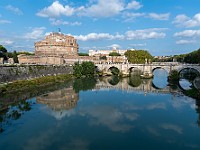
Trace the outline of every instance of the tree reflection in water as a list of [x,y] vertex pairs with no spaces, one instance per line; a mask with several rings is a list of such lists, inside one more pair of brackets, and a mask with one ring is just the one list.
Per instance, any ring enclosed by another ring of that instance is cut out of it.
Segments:
[[113,86],[118,84],[120,80],[120,77],[116,75],[111,76],[108,80],[108,81],[112,86],[113,84]]
[[18,102],[9,106],[5,107],[6,108],[1,108],[0,113],[0,133],[4,131],[7,126],[10,125],[8,126],[12,125],[13,121],[14,120],[18,120],[22,115],[23,114],[27,111],[30,111],[31,109],[31,105],[34,104],[30,101],[22,101]]
[[136,87],[140,86],[141,82],[142,84],[142,78],[141,80],[140,76],[134,75],[132,76],[130,76],[128,82],[128,84],[132,86],[132,87]]

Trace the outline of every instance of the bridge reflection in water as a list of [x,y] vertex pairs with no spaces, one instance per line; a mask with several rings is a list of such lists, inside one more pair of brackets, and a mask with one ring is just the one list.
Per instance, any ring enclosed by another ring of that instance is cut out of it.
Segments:
[[111,77],[105,77],[100,80],[97,81],[96,85],[94,90],[106,90],[113,89],[125,91],[132,92],[145,93],[143,94],[152,93],[160,93],[164,94],[175,93],[179,93],[179,91],[171,88],[170,86],[166,86],[163,88],[156,87],[153,82],[153,79],[143,79],[137,78],[137,76],[132,77],[128,78],[123,78],[120,80],[119,80],[117,84],[110,84],[113,83],[113,80],[116,80],[114,76],[109,76]]
[[[140,79],[140,77],[136,76],[131,77],[127,78],[120,78],[117,76],[108,76],[110,77],[105,77],[97,79],[91,86],[86,88],[91,89],[94,91],[105,90],[120,90],[128,92],[135,92],[146,95],[149,94],[154,93],[159,94],[170,94],[168,93],[175,94],[181,94],[180,90],[174,89],[173,90],[170,86],[166,86],[163,88],[156,87],[153,82],[153,79]],[[77,103],[79,99],[79,92],[75,92],[80,90],[82,89],[76,90],[77,85],[73,85],[74,87],[70,86],[70,87],[59,90],[45,94],[41,96],[37,96],[36,99],[37,103],[39,103],[47,105],[47,107],[51,109],[51,111],[55,113],[56,111],[56,114],[52,114],[52,115],[57,116],[64,117],[61,115],[64,115],[64,111],[69,110],[71,110],[77,106]],[[81,90],[87,90],[84,85],[84,89]],[[86,83],[82,82],[82,85]]]

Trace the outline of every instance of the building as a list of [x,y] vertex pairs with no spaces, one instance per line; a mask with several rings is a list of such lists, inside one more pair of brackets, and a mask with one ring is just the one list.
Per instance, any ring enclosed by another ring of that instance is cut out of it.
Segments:
[[78,46],[76,39],[72,36],[65,35],[61,33],[51,33],[45,37],[45,39],[35,43],[35,55],[31,56],[28,56],[24,54],[18,56],[19,62],[21,64],[64,64],[68,62],[67,60],[69,59],[78,60],[79,56],[78,55],[79,44]]
[[74,56],[78,56],[78,49],[79,47],[76,40],[73,36],[70,36],[59,33],[51,33],[50,35],[46,36],[44,40],[40,41],[35,43],[35,55],[38,56],[58,56],[63,57]]
[[109,50],[89,50],[89,56],[109,56],[110,53],[114,52],[118,53],[122,56],[124,56],[124,55],[127,50],[118,50],[114,48],[115,49]]
[[[128,50],[118,50],[115,48],[111,49],[113,50],[89,50],[89,56],[90,56],[97,59],[98,57],[99,59],[99,63],[127,63],[127,58],[125,56],[125,52]],[[109,56],[110,53],[114,53],[113,52],[120,54],[120,56]]]

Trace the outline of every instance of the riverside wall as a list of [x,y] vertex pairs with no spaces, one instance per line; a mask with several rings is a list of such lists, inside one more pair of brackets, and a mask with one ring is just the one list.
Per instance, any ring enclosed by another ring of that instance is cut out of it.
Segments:
[[0,66],[0,83],[3,83],[12,82],[16,80],[24,80],[32,78],[36,78],[46,76],[56,75],[63,74],[73,74],[73,67],[68,65],[15,65],[4,65]]

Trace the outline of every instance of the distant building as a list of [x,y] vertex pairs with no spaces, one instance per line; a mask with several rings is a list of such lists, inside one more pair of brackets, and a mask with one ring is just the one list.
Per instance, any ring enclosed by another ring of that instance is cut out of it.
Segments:
[[111,50],[89,50],[89,56],[109,56],[110,53],[114,52],[118,53],[122,56],[124,56],[124,53],[128,50],[120,50],[115,49]]
[[[125,56],[125,52],[128,50],[118,50],[115,48],[111,49],[113,50],[89,50],[89,56],[90,56],[94,57],[99,58],[99,62],[102,63],[127,63],[127,58]],[[109,56],[110,53],[114,53],[113,52],[119,53],[121,55],[119,56]],[[103,56],[107,58],[105,59],[101,59]]]

